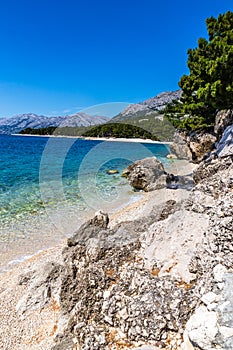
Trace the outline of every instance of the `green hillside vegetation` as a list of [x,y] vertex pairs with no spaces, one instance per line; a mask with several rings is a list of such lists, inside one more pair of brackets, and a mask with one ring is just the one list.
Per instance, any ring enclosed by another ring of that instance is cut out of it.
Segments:
[[151,133],[140,127],[124,123],[110,123],[112,122],[104,124],[94,127],[93,127],[88,131],[83,134],[83,136],[88,137],[104,137],[125,138],[140,138],[144,139],[159,140],[156,136]]
[[50,127],[34,129],[32,128],[27,128],[23,130],[22,130],[18,133],[24,135],[24,134],[35,135],[52,135],[56,129],[56,127],[50,126]]
[[183,75],[179,81],[179,85],[182,90],[182,96],[180,101],[168,106],[164,111],[175,127],[185,130],[195,130],[208,128],[214,126],[215,117],[218,110],[225,109],[229,109],[233,108],[233,12],[228,11],[224,14],[219,15],[217,19],[213,17],[208,18],[206,22],[208,34],[208,40],[200,37],[197,48],[187,50],[188,58],[187,65],[190,71],[189,75]]
[[149,113],[146,114],[142,112],[138,112],[135,117],[125,118],[116,122],[121,123],[123,123],[139,127],[150,133],[158,139],[162,141],[169,141],[173,139],[173,137],[175,129],[173,125],[164,115],[160,114],[156,111]]
[[34,129],[31,128],[27,128],[19,132],[21,134],[42,135],[41,136],[51,135],[60,136],[82,136],[86,131],[91,129],[91,127],[64,127],[58,128],[60,127],[49,126],[51,127],[40,128]]
[[125,124],[119,123],[109,123],[91,127],[66,127],[62,128],[54,127],[50,126],[50,127],[34,129],[30,128],[27,128],[19,132],[23,135],[26,134],[46,136],[47,135],[61,136],[94,137],[103,137],[126,138],[137,138],[157,140],[159,139],[156,136],[142,128],[132,125]]
[[56,129],[53,134],[59,136],[59,135],[64,136],[82,136],[86,131],[90,130],[93,126],[90,126],[86,127],[66,127],[56,128]]

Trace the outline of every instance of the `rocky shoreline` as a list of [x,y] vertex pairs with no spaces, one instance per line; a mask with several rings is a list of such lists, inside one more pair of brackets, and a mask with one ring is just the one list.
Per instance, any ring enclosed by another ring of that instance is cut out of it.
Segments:
[[[232,243],[233,227],[233,124],[231,112],[231,118],[222,118],[221,125],[215,135],[217,143],[203,159],[193,172],[193,187],[180,176],[175,187],[167,188],[161,185],[153,187],[153,191],[146,194],[147,199],[123,211],[119,216],[111,217],[101,212],[81,226],[77,232],[62,247],[43,253],[41,257],[24,263],[13,272],[5,275],[0,283],[1,307],[1,322],[0,343],[3,349],[103,350],[134,349],[148,350],[165,349],[193,350],[233,349],[233,247]],[[159,176],[164,175],[161,169]],[[190,178],[190,174],[186,173],[186,177]]]

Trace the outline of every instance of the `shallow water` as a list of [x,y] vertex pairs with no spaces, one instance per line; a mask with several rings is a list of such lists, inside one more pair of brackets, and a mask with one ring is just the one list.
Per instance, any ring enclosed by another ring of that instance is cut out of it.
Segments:
[[[0,135],[0,265],[17,256],[30,254],[51,245],[74,232],[85,219],[100,209],[112,212],[123,205],[137,199],[138,195],[133,192],[125,179],[121,177],[121,172],[133,161],[147,157],[156,156],[165,163],[169,163],[165,156],[170,152],[168,146],[157,144],[148,144],[116,142],[108,142],[67,138],[55,138],[12,136]],[[109,169],[115,169],[120,173],[112,175],[106,174]]]

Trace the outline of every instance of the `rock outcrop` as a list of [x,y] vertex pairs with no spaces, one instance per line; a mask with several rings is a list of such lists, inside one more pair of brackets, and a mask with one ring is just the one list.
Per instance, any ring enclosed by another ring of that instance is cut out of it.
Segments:
[[191,161],[195,163],[200,163],[205,155],[213,149],[216,141],[217,140],[216,136],[210,133],[201,133],[199,134],[194,132],[189,135],[185,133],[176,133],[172,144],[170,147],[172,153],[176,155],[180,159],[186,159]]
[[216,136],[210,133],[205,133],[197,134],[195,133],[190,135],[188,139],[187,138],[189,148],[192,154],[192,161],[196,163],[200,163],[203,159],[206,154],[212,150],[213,150],[216,140]]
[[[145,230],[151,226],[151,222],[164,220],[165,227],[170,214],[165,220],[161,213],[172,203],[165,203],[164,205],[155,207],[149,217],[142,220],[122,223],[111,229],[102,227],[95,224],[95,220],[90,221],[81,227],[75,235],[74,239],[68,240],[67,248],[63,251],[64,261],[60,297],[61,310],[58,327],[59,332],[56,338],[57,345],[55,345],[54,350],[64,349],[71,349],[75,346],[80,349],[118,349],[136,346],[141,343],[165,347],[169,342],[169,333],[182,331],[187,319],[196,305],[197,299],[191,284],[184,282],[177,272],[173,275],[168,273],[177,264],[172,245],[167,249],[173,261],[153,259],[152,265],[146,265],[150,254],[142,247],[150,242],[156,242],[157,238],[147,237],[147,243],[143,239]],[[171,236],[173,231],[172,224],[167,226]],[[168,241],[161,232],[160,239],[164,239],[164,245]],[[188,240],[184,230],[183,240]],[[186,229],[186,233],[189,231],[190,225]],[[184,213],[179,216],[185,218]]]
[[[195,132],[190,133],[184,132],[175,132],[173,142],[170,148],[172,153],[180,159],[186,159],[196,163],[200,163],[207,154],[215,149],[216,146],[222,137],[224,132],[227,138],[231,139],[230,133],[232,133],[233,115],[233,110],[223,110],[217,113],[215,120],[214,132],[203,132],[199,133]],[[228,142],[223,139],[223,145]],[[228,127],[228,135],[226,135],[226,130]]]

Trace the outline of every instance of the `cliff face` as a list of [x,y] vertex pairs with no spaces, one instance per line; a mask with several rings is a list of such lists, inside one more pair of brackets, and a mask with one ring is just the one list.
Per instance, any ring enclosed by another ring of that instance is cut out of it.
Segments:
[[46,267],[47,273],[43,277],[43,283],[39,282],[36,272],[27,283],[29,292],[19,304],[18,313],[26,313],[29,307],[43,307],[51,302],[51,298],[55,299],[60,308],[55,339],[54,350],[79,349],[83,350],[124,349],[146,349],[145,344],[150,349],[182,349],[200,349],[233,349],[233,343],[233,219],[233,165],[232,138],[233,125],[228,125],[214,151],[198,166],[193,175],[195,186],[185,196],[171,200],[165,198],[142,217],[110,226],[107,214],[99,212],[94,219],[87,222],[67,241],[67,245],[63,252],[63,262],[61,266],[51,265]]

